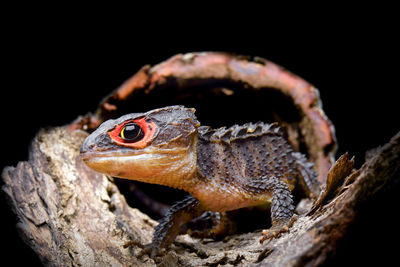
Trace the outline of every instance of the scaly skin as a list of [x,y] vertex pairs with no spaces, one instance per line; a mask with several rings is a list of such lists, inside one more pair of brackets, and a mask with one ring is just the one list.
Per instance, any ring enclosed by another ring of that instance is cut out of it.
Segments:
[[240,126],[236,125],[229,128],[220,128],[215,130],[205,126],[200,126],[194,114],[194,109],[189,109],[182,106],[172,106],[141,113],[137,113],[125,115],[115,120],[106,121],[86,139],[81,148],[81,155],[87,165],[97,171],[117,177],[174,187],[188,192],[192,195],[173,205],[168,213],[156,228],[152,243],[145,248],[153,257],[173,242],[182,226],[205,211],[224,212],[241,208],[271,203],[272,228],[264,232],[265,236],[262,240],[279,235],[282,232],[287,231],[291,224],[294,208],[291,192],[295,186],[301,186],[308,195],[318,195],[319,186],[311,164],[307,162],[305,156],[293,151],[277,124],[251,123]]

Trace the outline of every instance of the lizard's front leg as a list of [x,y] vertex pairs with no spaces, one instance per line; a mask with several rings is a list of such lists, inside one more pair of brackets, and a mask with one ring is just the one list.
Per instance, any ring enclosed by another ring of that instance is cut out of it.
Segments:
[[174,241],[176,237],[179,233],[182,226],[194,218],[200,216],[204,211],[203,207],[197,199],[189,195],[184,199],[174,204],[167,213],[165,217],[161,219],[159,224],[155,228],[155,234],[154,232],[152,243],[146,246],[143,253],[146,253],[153,257],[160,254],[162,248],[166,248]]

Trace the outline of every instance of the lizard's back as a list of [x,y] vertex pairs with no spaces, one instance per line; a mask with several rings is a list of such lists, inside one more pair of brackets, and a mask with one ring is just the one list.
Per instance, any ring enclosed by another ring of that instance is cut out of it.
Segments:
[[251,123],[240,126],[236,125],[229,128],[221,128],[214,130],[207,127],[199,127],[198,160],[198,165],[200,173],[207,179],[223,179],[228,183],[233,179],[243,178],[244,179],[253,179],[267,175],[285,179],[292,185],[295,181],[297,173],[297,168],[295,165],[295,159],[292,154],[293,150],[284,138],[280,127],[275,124],[266,124],[261,122],[254,124]]
[[[248,201],[242,201],[249,197],[256,205],[258,202],[257,194],[266,193],[265,186],[268,186],[268,182],[283,181],[292,190],[298,182],[308,191],[317,194],[318,184],[316,178],[316,174],[311,170],[310,166],[302,155],[293,151],[286,139],[284,133],[276,123],[270,124],[260,122],[258,123],[250,123],[239,126],[237,125],[227,128],[223,127],[215,130],[205,126],[199,128],[198,151],[197,161],[200,179],[205,180],[219,188],[224,192],[228,191],[225,198],[235,197],[237,192],[246,195],[237,200],[233,199],[227,200],[231,202],[240,201],[236,206],[244,206],[249,205]],[[209,205],[220,205],[210,200]],[[304,166],[306,173],[302,172],[302,166]],[[262,196],[261,202],[267,199]],[[232,191],[235,194],[228,194]]]

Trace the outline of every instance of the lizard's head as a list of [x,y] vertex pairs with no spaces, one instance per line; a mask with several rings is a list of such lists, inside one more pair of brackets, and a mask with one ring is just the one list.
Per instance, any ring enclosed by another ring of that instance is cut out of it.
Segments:
[[125,115],[117,119],[106,121],[87,137],[81,148],[81,157],[89,167],[97,171],[117,177],[125,178],[152,183],[167,185],[181,189],[183,180],[195,170],[196,159],[197,131],[199,124],[194,114],[195,110],[179,106],[171,106],[150,111],[146,113],[134,113]]

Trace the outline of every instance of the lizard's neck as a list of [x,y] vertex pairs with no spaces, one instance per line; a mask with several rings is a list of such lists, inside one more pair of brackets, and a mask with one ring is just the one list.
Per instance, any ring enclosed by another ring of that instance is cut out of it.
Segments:
[[179,189],[191,193],[194,186],[197,182],[196,178],[198,173],[197,160],[198,146],[197,148],[198,141],[197,136],[193,136],[191,144],[186,148],[184,152],[174,155],[174,159],[168,157],[169,162],[165,167],[165,173],[168,173],[168,175],[160,178],[162,179],[158,179],[154,183],[171,187]]
[[183,190],[189,192],[195,183],[195,179],[197,170],[196,161],[196,153],[195,153],[189,149],[188,153],[184,153],[174,156],[175,158],[170,160],[168,164],[165,165],[165,167],[160,176],[154,175],[154,179],[151,183],[159,184]]

